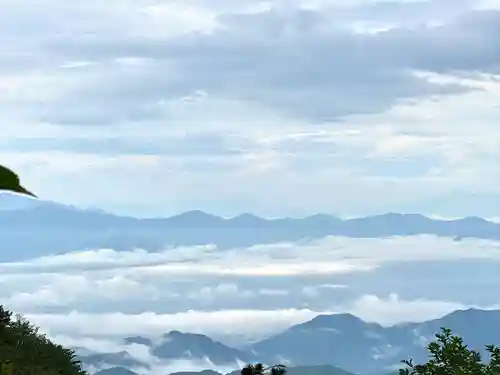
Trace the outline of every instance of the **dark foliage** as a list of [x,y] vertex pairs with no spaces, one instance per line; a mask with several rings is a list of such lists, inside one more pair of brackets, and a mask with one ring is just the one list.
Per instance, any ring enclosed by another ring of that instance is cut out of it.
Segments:
[[30,374],[43,375],[53,375],[57,374],[70,375],[86,375],[81,369],[80,363],[76,358],[74,351],[63,347],[54,343],[44,335],[38,332],[38,328],[34,326],[27,320],[19,315],[14,318],[12,313],[0,305],[0,359],[4,365],[10,362],[13,369],[13,374],[18,375]]
[[0,190],[4,190],[32,196],[35,197],[35,195],[28,190],[22,186],[19,178],[17,174],[8,168],[0,164]]
[[474,350],[468,348],[461,337],[452,334],[451,329],[442,328],[440,333],[436,335],[436,341],[431,342],[428,346],[430,357],[429,361],[423,364],[413,364],[412,360],[406,360],[402,362],[408,367],[399,371],[399,375],[500,375],[500,349],[492,345],[486,345],[486,349],[491,354],[488,362],[482,361],[480,353]]

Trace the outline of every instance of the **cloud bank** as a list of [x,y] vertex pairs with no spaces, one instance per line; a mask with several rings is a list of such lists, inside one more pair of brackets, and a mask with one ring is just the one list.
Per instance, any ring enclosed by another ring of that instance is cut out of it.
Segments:
[[[497,242],[469,239],[458,241],[430,236],[411,236],[380,239],[361,239],[329,237],[317,241],[256,246],[249,248],[219,250],[210,245],[188,248],[171,248],[154,254],[143,251],[120,252],[109,249],[87,250],[29,260],[23,263],[0,263],[0,295],[6,306],[27,316],[51,334],[71,337],[108,335],[161,334],[170,329],[207,333],[216,337],[262,337],[323,312],[351,312],[367,320],[388,324],[404,321],[425,320],[465,306],[493,307],[500,303],[487,291],[500,283],[496,272],[500,259]],[[463,285],[463,274],[478,271],[482,271],[467,287]]]

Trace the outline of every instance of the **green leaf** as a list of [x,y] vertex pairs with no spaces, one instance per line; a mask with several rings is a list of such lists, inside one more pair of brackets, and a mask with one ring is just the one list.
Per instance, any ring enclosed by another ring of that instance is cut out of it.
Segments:
[[0,164],[0,190],[9,191],[34,197],[37,196],[31,192],[24,187],[21,183],[19,178],[17,174],[10,169]]

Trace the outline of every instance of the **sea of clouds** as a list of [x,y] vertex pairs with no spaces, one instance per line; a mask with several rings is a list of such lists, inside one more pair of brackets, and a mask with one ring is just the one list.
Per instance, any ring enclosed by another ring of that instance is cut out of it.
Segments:
[[472,239],[456,240],[425,235],[377,239],[361,239],[329,237],[314,241],[295,243],[282,243],[224,250],[211,246],[168,248],[160,252],[151,253],[141,250],[121,252],[110,249],[95,249],[48,256],[17,263],[0,263],[0,298],[7,307],[27,316],[51,335],[69,344],[78,342],[94,350],[103,350],[99,340],[110,341],[132,335],[158,336],[173,329],[189,332],[199,332],[233,343],[259,339],[325,312],[350,312],[366,320],[389,324],[405,321],[419,321],[437,317],[465,306],[495,307],[499,302],[491,291],[500,285],[500,279],[496,272],[500,264],[500,242]]

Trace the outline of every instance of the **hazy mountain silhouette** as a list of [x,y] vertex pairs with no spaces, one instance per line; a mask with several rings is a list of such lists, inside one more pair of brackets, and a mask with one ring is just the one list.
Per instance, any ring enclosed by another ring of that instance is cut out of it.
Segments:
[[[355,374],[333,366],[326,365],[322,366],[304,366],[290,367],[287,372],[288,375],[353,375]],[[113,367],[108,369],[96,372],[94,375],[140,375],[122,367]],[[223,373],[211,370],[204,370],[202,371],[184,371],[171,373],[166,375],[224,375]],[[226,375],[240,375],[240,370],[236,370]]]
[[[442,326],[449,328],[455,333],[463,337],[470,347],[484,353],[484,344],[500,344],[500,310],[484,310],[470,309],[462,311],[456,311],[441,318],[419,323],[408,323],[385,327],[375,323],[368,323],[350,314],[320,315],[307,322],[293,326],[283,332],[239,350],[218,343],[205,336],[173,331],[164,336],[164,342],[170,341],[169,345],[159,344],[150,348],[150,353],[161,356],[165,360],[206,358],[225,365],[235,358],[245,361],[269,363],[288,363],[291,367],[302,366],[300,374],[321,375],[348,375],[347,371],[367,375],[388,373],[400,366],[400,360],[412,357],[417,363],[427,361],[428,353],[426,346]],[[113,361],[112,366],[131,367]],[[240,368],[235,363],[235,369]]]
[[47,202],[6,194],[0,194],[0,203],[7,209],[0,209],[0,239],[2,243],[1,261],[15,261],[45,255],[89,248],[111,248],[119,250],[128,250],[138,248],[154,251],[162,249],[167,245],[198,245],[210,243],[215,244],[220,248],[242,247],[284,241],[297,241],[303,239],[313,239],[331,235],[361,238],[373,238],[402,235],[430,234],[460,239],[470,237],[500,241],[500,224],[489,222],[481,218],[473,217],[450,221],[434,220],[418,214],[399,214],[395,213],[345,220],[327,214],[318,214],[303,218],[264,219],[250,214],[244,214],[230,219],[226,219],[198,211],[192,211],[167,218],[143,219],[113,215],[97,210],[84,210],[51,202]]
[[114,353],[95,353],[87,355],[79,355],[78,359],[87,365],[95,366],[98,367],[103,365],[107,365],[127,367],[147,367],[147,364],[138,360],[134,358],[128,353],[124,351]]
[[177,331],[172,331],[162,336],[162,342],[151,348],[151,354],[159,358],[168,360],[169,359],[204,360],[208,361],[216,365],[231,365],[238,366],[239,363],[247,363],[257,359],[253,355],[237,349],[231,348],[204,335],[200,334],[184,333]]
[[386,372],[400,365],[400,360],[411,357],[417,362],[426,360],[428,355],[427,344],[442,327],[451,328],[454,333],[460,335],[473,348],[481,351],[485,356],[484,343],[500,345],[500,311],[487,311],[470,309],[462,311],[456,311],[441,318],[419,323],[406,323],[385,328],[375,323],[368,323],[350,314],[321,315],[305,323],[296,325],[281,333],[251,346],[250,350],[269,361],[278,360],[287,360],[296,365],[332,364],[353,372],[357,372],[365,374]]
[[[354,374],[338,367],[329,365],[318,365],[314,366],[292,366],[288,368],[287,375],[354,375]],[[240,375],[240,370],[236,370],[226,375]]]
[[201,371],[183,371],[171,373],[170,375],[222,375],[221,373],[213,370],[203,370]]
[[128,337],[124,339],[124,343],[127,344],[135,344],[142,345],[150,347],[153,346],[153,342],[151,339],[142,337],[140,336],[135,336],[133,337]]
[[114,366],[116,367],[112,367],[95,372],[94,375],[140,375],[128,369],[121,366]]

